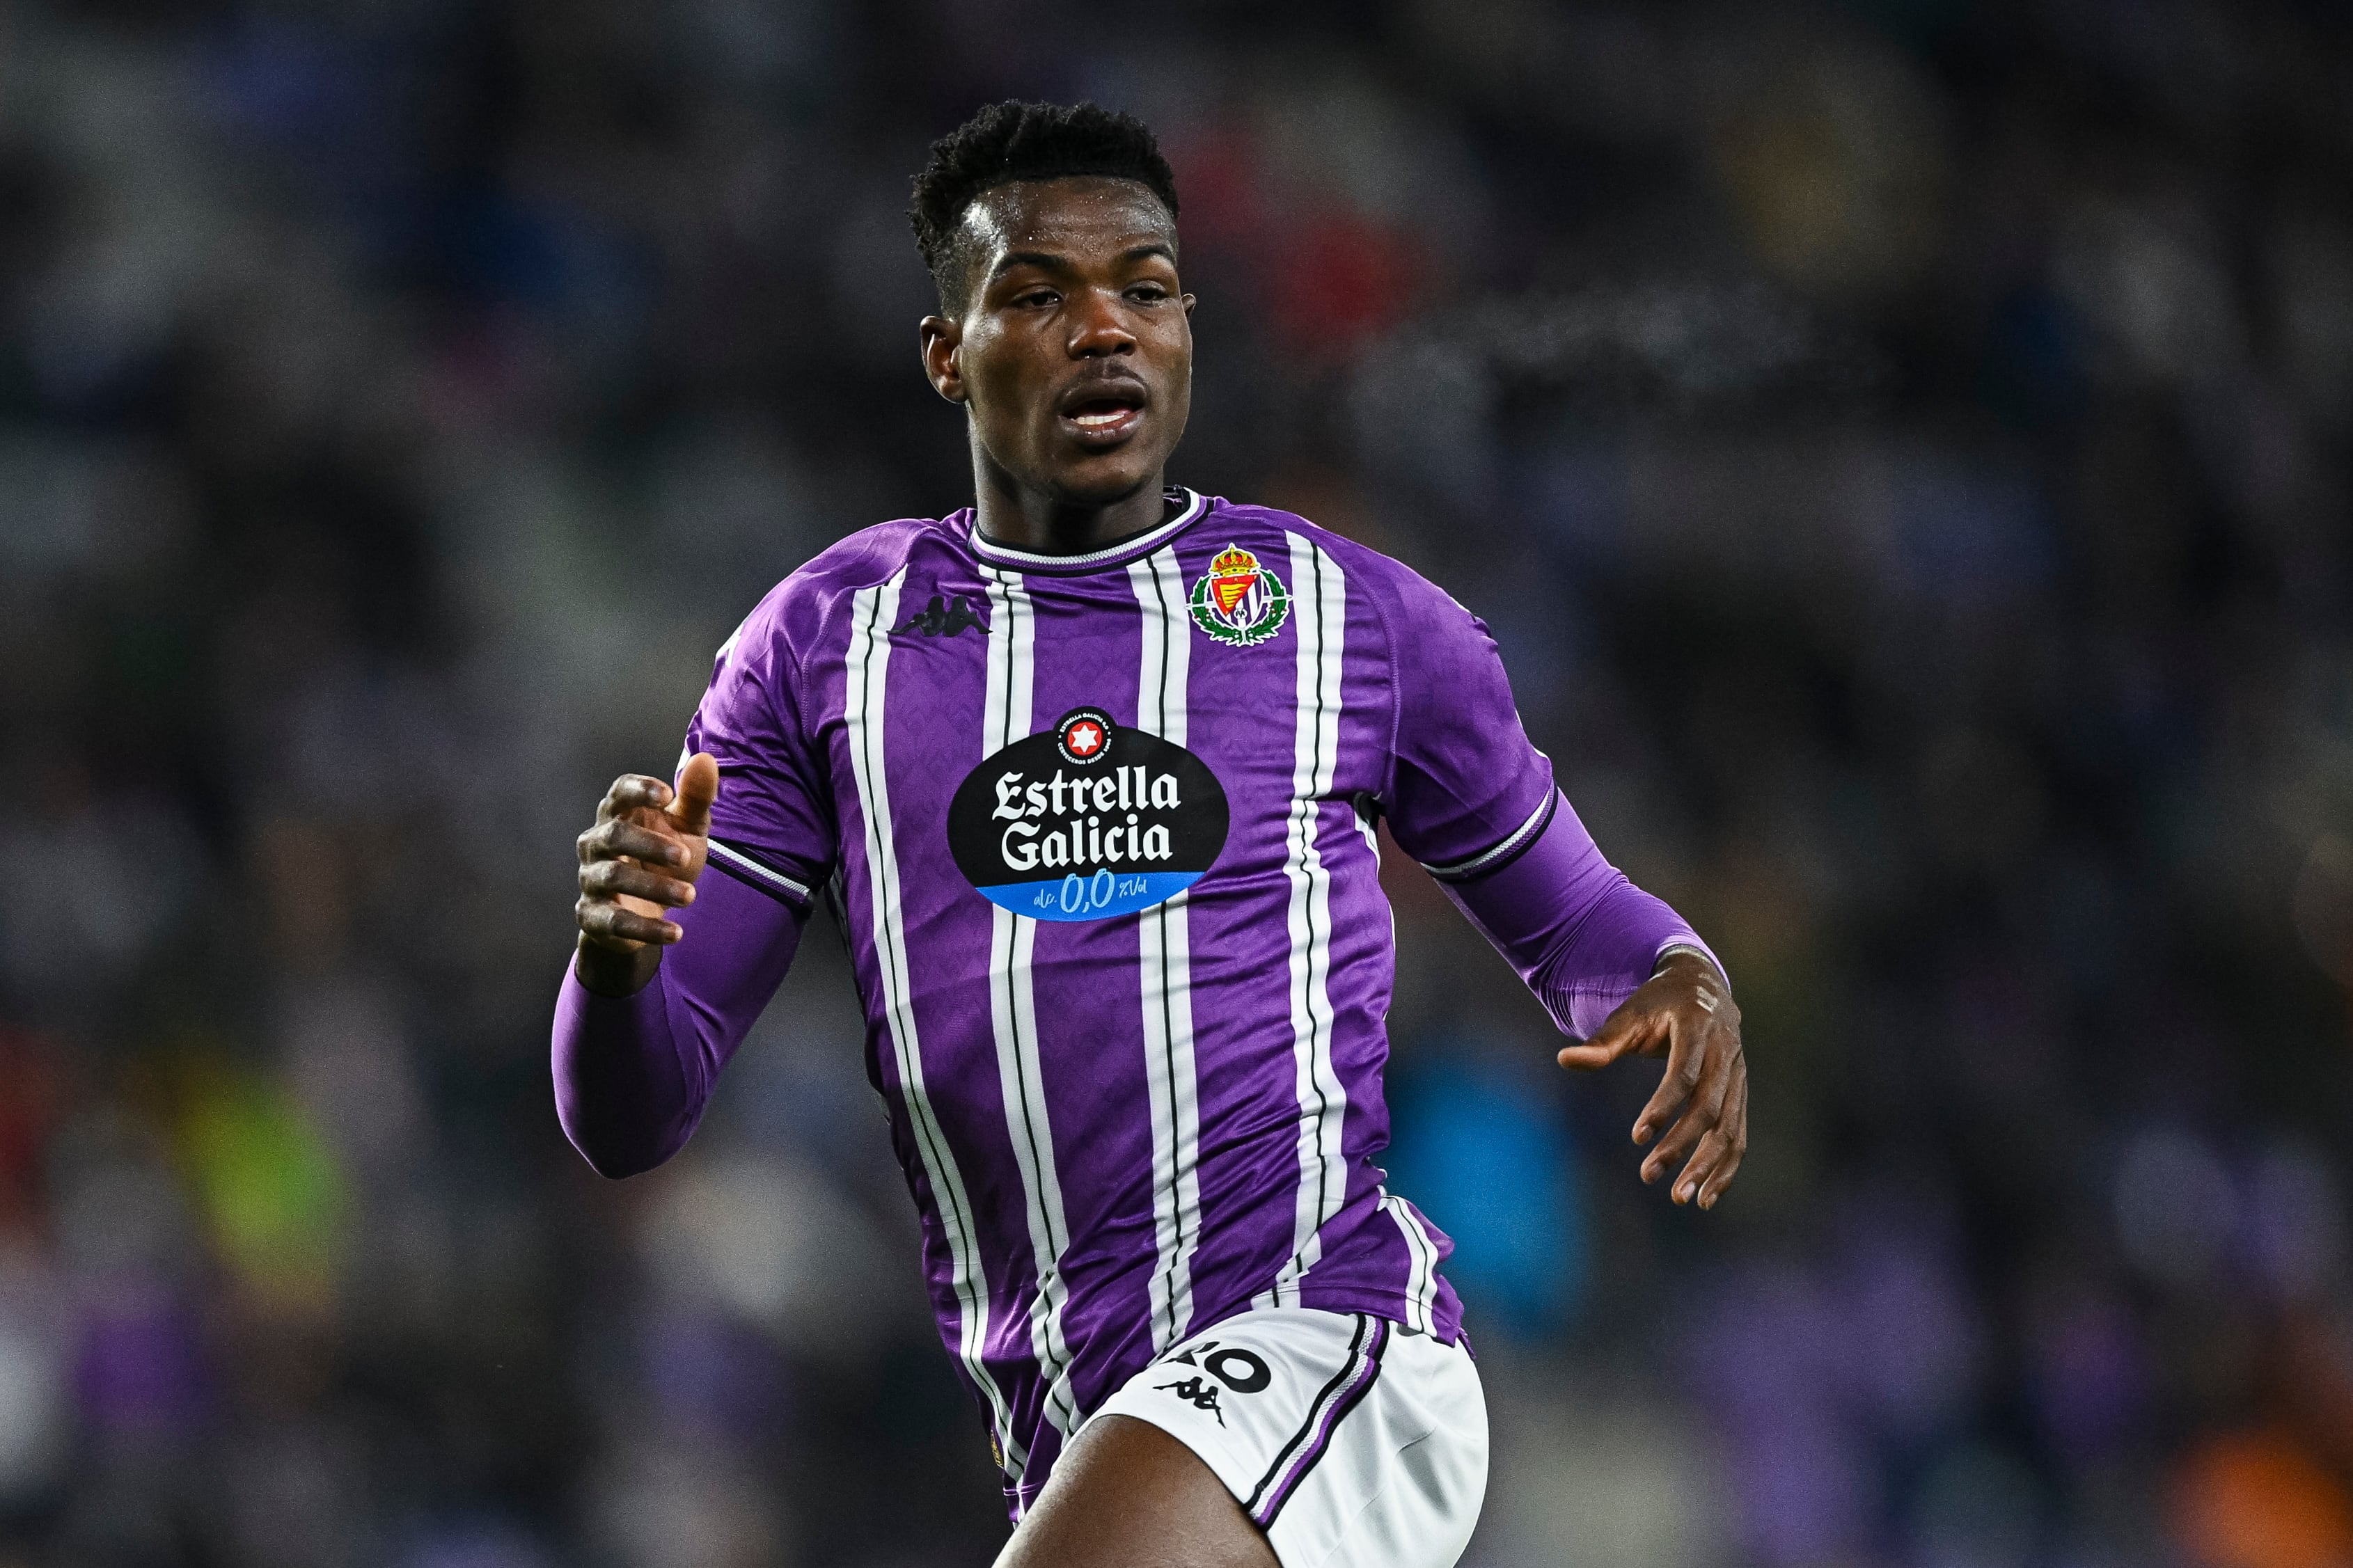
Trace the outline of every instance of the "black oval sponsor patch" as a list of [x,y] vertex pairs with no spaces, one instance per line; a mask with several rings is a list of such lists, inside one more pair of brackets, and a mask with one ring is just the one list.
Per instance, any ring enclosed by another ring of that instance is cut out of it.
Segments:
[[950,847],[958,868],[985,898],[1017,913],[1048,921],[1089,921],[1134,912],[1163,902],[1200,879],[1221,852],[1229,830],[1229,807],[1223,787],[1204,762],[1183,747],[1145,731],[1116,725],[1103,710],[1086,706],[1065,715],[1052,728],[1014,742],[982,763],[958,787],[947,813]]

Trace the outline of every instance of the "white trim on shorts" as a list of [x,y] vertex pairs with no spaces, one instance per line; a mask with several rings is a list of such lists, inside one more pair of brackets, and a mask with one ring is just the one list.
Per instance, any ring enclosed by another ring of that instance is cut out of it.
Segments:
[[1467,1543],[1483,1500],[1488,1458],[1484,1397],[1468,1350],[1373,1315],[1289,1307],[1261,1309],[1225,1320],[1181,1342],[1120,1387],[1089,1419],[1127,1415],[1166,1430],[1202,1458],[1266,1535],[1284,1568],[1451,1568]]

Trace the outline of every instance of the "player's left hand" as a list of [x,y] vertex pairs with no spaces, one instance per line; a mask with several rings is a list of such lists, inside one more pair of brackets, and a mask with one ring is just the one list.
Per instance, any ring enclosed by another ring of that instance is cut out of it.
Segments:
[[1746,1148],[1747,1079],[1740,1031],[1740,1013],[1720,972],[1697,952],[1672,952],[1657,973],[1609,1016],[1588,1040],[1559,1050],[1562,1067],[1593,1071],[1630,1055],[1667,1058],[1663,1079],[1634,1124],[1632,1139],[1638,1146],[1666,1131],[1641,1167],[1643,1182],[1655,1183],[1680,1159],[1689,1156],[1672,1190],[1672,1201],[1709,1209],[1731,1183]]

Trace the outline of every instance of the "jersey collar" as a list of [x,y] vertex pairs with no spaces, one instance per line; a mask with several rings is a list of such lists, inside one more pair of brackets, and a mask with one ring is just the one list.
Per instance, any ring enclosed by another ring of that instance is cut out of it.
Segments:
[[1050,574],[1086,572],[1124,563],[1150,553],[1166,543],[1203,515],[1208,506],[1205,498],[1183,486],[1169,487],[1170,499],[1183,498],[1184,503],[1178,514],[1151,530],[1094,552],[1076,555],[1045,554],[1016,549],[986,538],[979,531],[976,519],[967,531],[973,550],[982,560],[1028,572]]

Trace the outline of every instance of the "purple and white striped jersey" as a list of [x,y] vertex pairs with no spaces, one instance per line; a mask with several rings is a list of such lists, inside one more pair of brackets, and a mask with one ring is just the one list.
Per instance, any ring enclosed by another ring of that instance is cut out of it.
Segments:
[[[923,1226],[925,1271],[943,1337],[986,1413],[1017,1518],[1083,1417],[1170,1343],[1254,1305],[1369,1312],[1451,1342],[1461,1310],[1440,1268],[1452,1246],[1376,1164],[1389,1135],[1382,1083],[1395,954],[1374,823],[1444,880],[1479,879],[1546,838],[1556,814],[1589,849],[1519,722],[1497,653],[1479,621],[1409,569],[1288,513],[1176,491],[1176,515],[1145,535],[1086,556],[1034,556],[980,538],[971,512],[873,526],[817,557],[771,593],[724,646],[686,742],[721,764],[709,864],[800,916],[828,883],[838,895],[868,1026],[867,1061]],[[1498,935],[1558,1015],[1630,993],[1665,945],[1697,939],[1653,900],[1610,974],[1546,982]],[[658,1028],[739,1038],[783,972],[772,941],[729,1000],[670,997]],[[666,974],[735,909],[763,900],[699,898]],[[629,1005],[588,999],[567,982],[574,1013]],[[559,1097],[565,1083],[566,1022],[558,1020]]]

